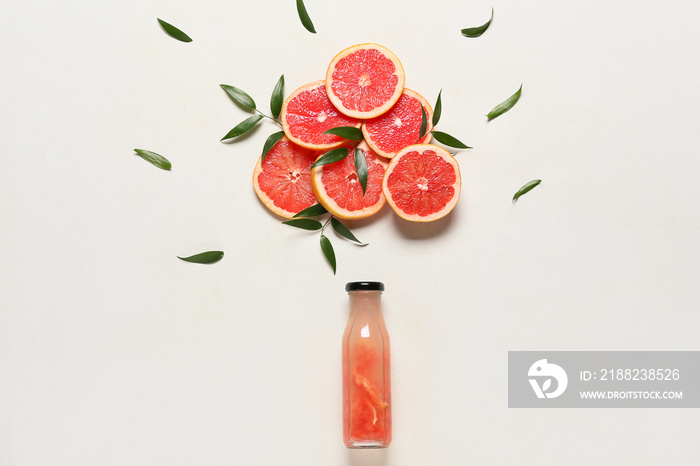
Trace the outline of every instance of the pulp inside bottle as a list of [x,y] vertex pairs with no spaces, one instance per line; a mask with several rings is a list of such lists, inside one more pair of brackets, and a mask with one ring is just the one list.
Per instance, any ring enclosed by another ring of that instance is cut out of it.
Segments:
[[344,438],[346,446],[356,448],[387,447],[391,439],[389,343],[377,297],[376,301],[368,300],[360,304],[353,319],[355,311],[351,310],[351,318],[352,322],[347,331],[343,346],[344,426]]

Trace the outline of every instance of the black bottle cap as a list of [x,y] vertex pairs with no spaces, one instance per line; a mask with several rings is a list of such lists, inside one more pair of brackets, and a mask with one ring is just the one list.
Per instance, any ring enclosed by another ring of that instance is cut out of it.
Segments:
[[345,288],[346,292],[355,291],[384,291],[385,288],[383,282],[365,281],[360,281],[356,282],[350,282],[346,284]]

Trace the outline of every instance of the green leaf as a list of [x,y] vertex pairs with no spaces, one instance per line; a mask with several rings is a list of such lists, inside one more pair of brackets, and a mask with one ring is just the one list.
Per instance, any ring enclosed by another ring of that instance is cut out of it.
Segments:
[[250,117],[243,121],[237,125],[224,136],[221,141],[234,138],[243,134],[255,127],[260,121],[263,118],[262,115],[257,114]]
[[173,38],[180,41],[185,42],[192,42],[192,40],[189,36],[179,29],[172,25],[158,18],[157,17],[158,22],[166,33]]
[[328,212],[323,205],[319,204],[315,204],[301,211],[294,215],[294,218],[303,217],[313,217],[322,215]]
[[271,96],[270,105],[272,116],[276,119],[279,117],[283,103],[284,97],[284,75],[281,75],[274,88]]
[[345,238],[357,243],[365,247],[368,243],[363,243],[357,239],[351,231],[342,223],[333,216],[331,219],[331,224],[333,228],[337,233]]
[[138,149],[133,149],[140,157],[149,162],[155,166],[164,170],[170,170],[172,166],[170,162],[164,157],[154,152],[146,150]]
[[321,248],[326,258],[331,266],[333,270],[334,276],[336,273],[336,260],[334,252],[332,245],[330,241],[326,236],[322,234],[320,238],[320,242]]
[[358,178],[362,188],[363,196],[366,192],[368,173],[366,158],[363,151],[356,147],[354,155],[355,166]]
[[334,135],[350,140],[354,140],[359,141],[363,139],[363,134],[360,128],[349,126],[342,126],[340,127],[331,128],[323,132],[323,134],[330,134]]
[[304,218],[295,218],[297,219],[292,219],[281,223],[292,226],[301,229],[314,231],[322,229],[322,224],[316,220]]
[[486,23],[482,25],[477,27],[467,28],[461,30],[462,35],[469,38],[476,38],[480,36],[488,29],[493,18],[494,9],[492,7],[491,17]]
[[522,89],[522,83],[520,88],[510,97],[495,107],[486,115],[489,121],[496,118],[511,109],[518,101],[520,97]]
[[427,115],[424,107],[421,103],[421,124],[419,132],[419,140],[424,137],[427,131]]
[[440,89],[435,105],[433,113],[432,122],[433,127],[435,127],[438,123],[440,119],[441,115],[442,106],[441,99],[441,91]]
[[267,139],[264,144],[261,160],[261,163],[265,159],[267,155],[274,146],[284,135],[284,131],[280,131],[270,135]]
[[331,150],[320,157],[319,157],[311,167],[312,169],[316,167],[336,162],[341,160],[345,158],[349,153],[349,148],[338,148]]
[[456,148],[463,149],[471,149],[472,147],[466,145],[454,137],[446,133],[438,131],[432,131],[433,137],[439,142],[445,145]]
[[248,109],[252,110],[256,110],[256,105],[254,101],[251,96],[242,90],[233,86],[228,85],[224,84],[220,84],[220,87],[225,90],[230,97],[238,104]]
[[532,180],[523,186],[514,194],[512,202],[516,202],[517,201],[519,197],[525,194],[541,183],[541,180]]
[[303,25],[308,31],[312,33],[316,33],[314,26],[306,10],[303,0],[297,0],[296,4],[299,17]]
[[222,259],[224,255],[224,251],[207,251],[187,257],[176,256],[180,259],[187,262],[205,264],[209,264],[217,262]]

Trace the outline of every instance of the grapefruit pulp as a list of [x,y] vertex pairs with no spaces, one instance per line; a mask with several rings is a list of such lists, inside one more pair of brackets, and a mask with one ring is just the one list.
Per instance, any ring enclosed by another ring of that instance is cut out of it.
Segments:
[[384,372],[388,369],[389,361],[380,355],[377,350],[364,342],[360,342],[353,349],[355,353],[356,363],[352,369],[352,378],[348,383],[350,404],[349,409],[349,423],[346,442],[351,443],[376,442],[382,438],[387,445],[391,440],[391,417],[389,403],[389,394],[382,382],[384,378]]
[[[363,123],[362,132],[368,144],[378,155],[391,159],[399,151],[409,145],[428,142],[432,137],[429,132],[432,128],[432,109],[429,103],[419,94],[409,89],[404,88],[403,92],[396,104],[388,111],[378,117],[367,120]],[[421,138],[419,137],[422,119],[421,104],[425,110],[427,118],[426,134]]]
[[296,90],[287,98],[283,104],[279,118],[286,136],[293,142],[303,147],[316,150],[327,150],[340,146],[346,141],[342,138],[331,134],[322,134],[329,129],[341,126],[349,126],[360,127],[361,122],[354,118],[346,116],[337,110],[326,95],[325,81],[317,81],[305,85]]
[[400,97],[404,86],[405,76],[401,62],[391,51],[377,44],[360,44],[348,48],[342,51],[333,58],[327,70],[325,83],[328,96],[333,105],[342,113],[349,116],[362,119],[374,118],[389,110]]
[[302,210],[316,203],[316,199],[311,186],[311,166],[317,158],[318,152],[298,146],[284,137],[274,145],[264,160],[260,156],[253,174],[253,181],[255,192],[266,207],[276,214],[289,219]]
[[429,144],[419,144],[405,147],[389,162],[383,182],[383,189],[387,202],[398,215],[406,220],[420,222],[429,222],[443,217],[451,211],[459,198],[461,187],[461,178],[458,164],[452,155],[441,147]]
[[313,190],[318,200],[331,214],[340,219],[359,219],[368,217],[379,211],[387,201],[381,189],[386,166],[386,162],[376,155],[363,141],[362,142],[357,146],[365,157],[367,164],[367,179],[366,192],[363,194],[355,166],[354,149],[350,149],[349,155],[340,161],[316,167],[311,172],[311,182]]

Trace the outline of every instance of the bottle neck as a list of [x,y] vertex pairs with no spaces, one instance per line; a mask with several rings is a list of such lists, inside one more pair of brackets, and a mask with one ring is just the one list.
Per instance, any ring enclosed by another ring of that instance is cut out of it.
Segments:
[[348,293],[349,297],[350,309],[350,314],[356,313],[361,308],[366,308],[374,313],[381,313],[381,291],[353,291]]

